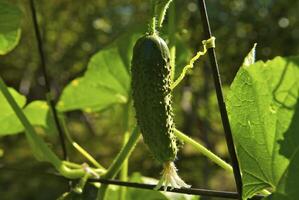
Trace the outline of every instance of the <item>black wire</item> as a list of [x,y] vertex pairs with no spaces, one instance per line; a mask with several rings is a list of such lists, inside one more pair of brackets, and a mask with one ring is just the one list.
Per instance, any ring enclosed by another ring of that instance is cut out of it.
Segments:
[[[237,190],[237,191],[239,195],[239,199],[242,199],[242,182],[239,165],[236,153],[229,121],[227,112],[223,96],[221,82],[218,65],[214,48],[209,48],[208,51],[209,56],[211,65],[217,97],[218,101],[218,105],[220,110],[222,122],[225,134],[226,141],[229,152],[232,162],[233,169]],[[205,0],[198,0],[202,21],[203,28],[206,39],[208,39],[212,37],[207,11],[206,7]]]
[[45,81],[45,87],[47,98],[48,103],[50,108],[53,115],[54,121],[56,125],[57,130],[59,134],[60,141],[63,153],[63,159],[67,161],[67,151],[65,142],[64,137],[65,139],[64,134],[61,127],[58,116],[55,106],[55,102],[51,96],[51,91],[49,79],[47,75],[45,56],[43,48],[43,45],[39,28],[37,20],[36,11],[35,7],[34,0],[30,0],[30,6],[32,17],[34,28],[37,45],[40,58],[42,73],[43,76]]
[[[167,188],[166,192],[180,193],[184,194],[197,195],[203,196],[214,197],[230,199],[238,199],[238,193],[236,192],[226,191],[214,190],[195,188],[187,188],[175,189],[171,190],[170,188]],[[68,181],[73,180],[64,177],[60,174],[56,173],[40,171],[32,170],[32,168],[28,169],[20,168],[9,166],[0,166],[0,172],[7,173],[7,171],[13,171],[17,173],[31,176],[33,172],[34,174],[38,173],[38,175],[45,176],[54,177],[63,181],[63,180]],[[157,186],[153,184],[149,184],[130,182],[124,182],[119,180],[103,179],[91,179],[87,179],[89,183],[101,183],[110,185],[114,185],[143,189],[152,190]],[[248,199],[250,200],[260,200],[265,197],[261,195],[257,195],[255,196]],[[161,188],[160,191],[164,191],[164,188]]]
[[[186,194],[195,195],[205,196],[222,198],[233,199],[238,199],[238,195],[239,196],[237,192],[232,192],[213,190],[204,189],[192,188],[179,188],[181,189],[176,188],[171,190],[168,186],[167,191],[169,192]],[[152,190],[157,186],[152,184],[148,184],[129,182],[125,182],[117,180],[97,179],[89,179],[89,182],[99,182],[105,184],[116,185],[129,187],[136,188]],[[263,196],[258,195],[253,197],[249,200],[259,200],[263,198]],[[164,188],[161,188],[160,191],[164,191]]]

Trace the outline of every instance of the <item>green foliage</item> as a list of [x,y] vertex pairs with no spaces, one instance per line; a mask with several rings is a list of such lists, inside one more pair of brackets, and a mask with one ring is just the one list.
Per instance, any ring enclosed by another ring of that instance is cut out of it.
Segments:
[[291,159],[291,161],[288,167],[285,171],[278,185],[276,190],[273,194],[266,198],[264,199],[269,200],[292,200],[298,197],[299,196],[298,185],[297,185],[299,181],[299,172],[298,174],[299,168],[299,164],[298,166],[299,160],[299,149],[298,147],[296,151],[294,154]]
[[21,32],[20,28],[21,14],[20,10],[16,6],[12,5],[11,4],[4,1],[0,1],[0,55],[4,55],[11,51],[18,43],[20,38]]
[[84,77],[73,80],[65,89],[58,104],[58,109],[61,111],[68,111],[78,109],[83,109],[88,112],[94,111],[98,111],[108,107],[114,104],[123,104],[127,102],[128,90],[129,89],[128,84],[124,85],[123,83],[129,83],[129,76],[116,49],[114,48],[110,48],[105,50],[100,51],[98,54],[94,55],[89,63],[87,72],[85,73]]
[[[26,98],[13,89],[11,88],[9,89],[12,94],[12,95],[20,107],[22,107],[25,114],[31,123],[36,126],[40,126],[44,128],[48,128],[48,106],[46,102],[40,101],[35,101],[30,103],[29,105],[25,106],[26,100]],[[18,119],[18,118],[1,92],[0,94],[0,111],[1,109],[0,116],[0,136],[16,134],[21,132],[25,130],[23,126]]]
[[100,51],[93,56],[89,62],[87,70],[83,76],[74,80],[64,89],[57,107],[62,112],[80,109],[89,112],[93,112],[105,109],[115,104],[125,104],[128,100],[130,89],[130,82],[129,69],[134,39],[139,34],[132,34],[130,35],[126,34],[117,40],[110,46]]
[[[292,169],[297,168],[299,163],[295,164],[298,155],[295,156],[295,152],[299,147],[299,137],[298,133],[299,127],[299,108],[298,104],[299,78],[299,57],[294,57],[286,58],[278,57],[265,63],[261,61],[249,66],[243,66],[239,71],[234,81],[231,86],[231,90],[228,96],[228,108],[230,120],[241,168],[243,181],[243,187],[244,191],[243,196],[245,199],[251,196],[265,188],[270,188],[275,191],[283,190],[290,183],[289,174],[295,173]],[[291,199],[297,199],[295,193],[286,194]],[[294,185],[284,191],[294,191],[295,183]],[[296,181],[295,177],[292,181]]]
[[[298,174],[299,152],[299,106],[298,99],[299,57],[284,58],[280,57],[266,63],[260,62],[253,64],[255,60],[253,49],[235,78],[228,96],[228,108],[241,167],[244,185],[244,200],[265,188],[269,188],[274,193],[264,199],[271,200],[294,200],[299,196],[297,187],[299,180]],[[84,62],[84,57],[110,41],[121,28],[127,27],[129,23],[136,24],[136,19],[144,20],[144,2],[132,1],[132,6],[122,2],[104,0],[91,3],[83,7],[81,2],[61,1],[50,1],[37,6],[41,13],[39,21],[42,25],[48,65],[53,67],[49,67],[50,77],[55,77],[59,74],[63,78],[54,80],[60,86],[80,71]],[[296,18],[298,1],[258,1],[253,5],[245,1],[215,1],[209,9],[214,20],[218,42],[217,49],[224,53],[218,55],[223,66],[237,66],[240,52],[246,51],[248,44],[239,42],[245,38],[253,41],[260,40],[262,58],[280,54],[289,54],[297,51],[298,47],[295,42],[298,37],[298,28]],[[106,48],[102,49],[91,58],[85,75],[72,81],[64,90],[57,107],[62,112],[81,110],[88,112],[98,112],[117,104],[130,106],[130,67],[133,45],[140,34],[135,29],[126,33]],[[26,106],[26,98],[12,89],[8,89],[14,98],[7,96],[6,86],[1,83],[1,88],[6,95],[6,99],[0,92],[0,136],[16,134],[23,131],[26,126],[26,136],[37,159],[49,162],[64,176],[71,178],[80,178],[86,174],[80,164],[69,163],[72,167],[68,168],[36,133],[34,126],[42,126],[48,133],[55,130],[48,121],[50,117],[47,104],[42,101],[33,101]],[[185,62],[191,51],[186,41],[192,41],[192,46],[197,48],[201,30],[192,24],[198,17],[197,8],[193,1],[186,3],[177,1],[178,12],[177,29],[190,35],[183,42],[177,38],[176,46],[178,54],[175,77],[180,77],[183,65],[179,62]],[[15,6],[0,0],[0,55],[8,54],[20,41],[20,10]],[[17,72],[23,76],[23,70],[18,70],[25,66],[32,72],[34,72],[38,62],[32,53],[32,38],[27,37],[22,40],[23,46],[16,50],[14,56],[1,59],[1,72],[13,85],[20,84]],[[189,112],[195,121],[212,116],[213,130],[202,131],[207,135],[219,126],[213,116],[218,110],[213,109],[217,103],[213,97],[194,99],[194,101],[200,100],[201,108],[192,110],[193,106],[181,115],[185,121],[192,119],[183,115]],[[136,199],[166,199],[193,200],[199,198],[186,195],[128,188],[125,200]],[[199,88],[198,82],[207,82],[207,76],[199,76],[197,82],[190,79],[178,93],[184,93],[189,86],[191,97],[209,94],[208,84],[206,89]],[[39,82],[36,77],[24,75],[21,83],[30,82],[30,99],[41,94]],[[161,25],[170,0],[156,0],[160,5],[158,19]],[[156,180],[144,177],[139,174],[134,174],[129,181],[157,184]],[[119,186],[111,186],[108,190],[109,199],[121,199]],[[0,157],[10,153],[5,148],[13,150],[3,137],[0,150]],[[97,191],[93,190],[92,195],[83,197],[77,194],[78,199],[94,199]],[[25,32],[29,36],[33,28],[26,21]],[[224,75],[233,77],[232,68],[224,68],[228,71]],[[265,21],[273,28],[269,33],[265,28]],[[106,121],[111,120],[111,114],[102,114]],[[118,172],[122,162],[112,165]],[[281,16],[281,9],[288,10],[287,16]],[[183,30],[188,21],[190,32]],[[102,127],[96,123],[105,132],[112,127]],[[11,137],[15,148],[17,137]],[[65,4],[72,2],[67,10]],[[102,155],[109,157],[106,150]],[[195,84],[199,89],[193,92]],[[208,107],[205,113],[201,107]],[[193,114],[199,110],[199,117]],[[199,122],[199,128],[205,126]],[[20,2],[21,6],[28,2]],[[72,20],[76,14],[78,19]],[[13,67],[19,68],[13,72]],[[31,18],[26,15],[24,19]]]

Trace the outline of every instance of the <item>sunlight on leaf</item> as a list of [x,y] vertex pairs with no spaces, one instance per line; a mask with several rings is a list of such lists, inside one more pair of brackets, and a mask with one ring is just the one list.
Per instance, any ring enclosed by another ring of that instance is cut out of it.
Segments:
[[88,112],[93,112],[105,109],[115,104],[123,104],[127,102],[130,90],[130,77],[129,73],[132,48],[136,38],[140,34],[130,35],[126,34],[118,39],[109,47],[101,50],[92,57],[88,65],[88,67],[83,77],[78,78],[72,81],[64,90],[58,103],[57,107],[59,110],[64,112],[74,110],[82,110]]
[[257,43],[255,43],[253,47],[246,57],[245,58],[242,65],[244,66],[248,66],[246,67],[250,66],[250,65],[255,63],[256,55],[256,49]]
[[[16,134],[21,132],[25,130],[23,126],[20,122],[12,109],[2,94],[1,92],[0,94],[0,111],[1,109],[0,116],[0,136]],[[36,126],[40,126],[46,128],[48,128],[48,106],[46,102],[42,101],[33,101],[23,109],[23,110],[25,114],[28,118],[31,123]],[[9,90],[20,107],[24,107],[26,102],[26,98],[13,89],[11,87]]]
[[299,57],[294,57],[286,58],[278,57],[265,63],[260,61],[254,64],[249,67],[241,68],[232,84],[227,103],[230,120],[241,168],[243,181],[243,195],[244,199],[252,196],[263,189],[268,188],[275,190],[281,183],[283,177],[293,157],[295,151],[299,145],[299,137],[298,133],[299,119],[298,95],[299,89]]
[[[1,92],[0,95],[0,111],[1,109],[0,116],[0,136],[6,135],[8,134],[12,134],[16,133],[16,129],[18,131],[19,129],[15,127],[16,122],[17,123],[15,119],[17,119],[14,113],[14,112],[5,98]],[[9,90],[15,100],[20,107],[22,107],[24,106],[26,102],[26,98],[22,95],[18,93],[15,89],[11,88],[9,88]],[[11,121],[12,117],[13,119],[14,117],[13,124],[11,124],[7,121]]]

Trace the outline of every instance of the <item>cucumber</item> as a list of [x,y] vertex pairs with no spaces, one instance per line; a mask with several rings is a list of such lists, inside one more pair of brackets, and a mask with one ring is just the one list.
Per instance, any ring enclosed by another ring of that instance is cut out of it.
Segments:
[[134,47],[131,70],[132,76],[132,92],[134,105],[136,112],[136,118],[145,142],[156,159],[162,163],[175,160],[177,151],[176,139],[173,132],[174,128],[171,89],[171,71],[169,50],[164,40],[155,34],[153,35],[146,35],[138,39]]
[[148,34],[138,39],[134,47],[131,66],[132,80],[132,94],[134,105],[136,112],[137,123],[140,128],[142,134],[145,142],[156,159],[163,164],[162,178],[154,189],[158,189],[164,185],[165,186],[171,185],[172,188],[190,187],[192,186],[186,184],[177,174],[177,170],[174,164],[178,150],[174,130],[175,126],[173,120],[171,88],[172,81],[171,76],[170,55],[169,50],[164,40],[155,34],[150,35]]

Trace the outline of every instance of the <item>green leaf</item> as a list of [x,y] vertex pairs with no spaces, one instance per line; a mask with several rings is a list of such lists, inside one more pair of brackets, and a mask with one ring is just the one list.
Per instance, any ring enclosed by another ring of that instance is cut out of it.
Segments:
[[132,54],[132,49],[136,39],[140,34],[126,34],[117,40],[109,47],[101,50],[92,57],[88,65],[88,67],[83,77],[78,78],[72,81],[64,90],[57,107],[62,112],[80,109],[89,112],[93,111],[93,112],[102,110],[115,104],[123,104],[127,102],[130,90],[130,62]]
[[290,200],[297,199],[299,196],[298,184],[299,182],[299,164],[298,166],[299,160],[299,148],[298,148],[295,154],[291,159],[291,161],[280,182],[276,190],[273,194],[266,198],[266,200]]
[[[0,94],[0,111],[1,109],[0,116],[0,136],[17,134],[25,130],[23,126],[20,122],[9,104],[2,94],[1,92]],[[35,101],[27,105],[23,110],[28,119],[29,119],[30,123],[36,126],[41,126],[45,128],[48,128],[48,106],[46,102],[42,101]],[[11,87],[9,90],[20,107],[24,107],[25,103],[26,103],[26,98],[13,89]]]
[[21,14],[20,10],[15,6],[10,4],[3,1],[0,1],[0,55],[4,55],[11,51],[18,43],[20,38],[21,32],[20,26]]
[[270,188],[275,191],[278,187],[283,177],[287,170],[295,151],[299,145],[299,136],[298,131],[299,122],[298,107],[299,77],[299,57],[294,57],[286,58],[278,57],[265,63],[261,61],[249,66],[240,68],[235,79],[232,84],[227,103],[230,120],[231,125],[241,169],[243,182],[243,198],[247,199],[263,189]]
[[88,69],[83,77],[73,80],[64,90],[58,104],[58,109],[61,111],[68,111],[72,110],[81,109],[87,111],[98,111],[117,103],[126,103],[129,90],[129,76],[117,52],[117,49],[113,48],[109,48],[101,51],[92,57],[88,65]]
[[255,63],[256,55],[256,49],[257,43],[255,43],[253,47],[246,57],[245,58],[242,65],[245,66],[250,66],[250,65]]
[[[0,136],[6,135],[8,134],[12,134],[17,133],[14,131],[19,129],[14,127],[18,122],[18,120],[15,120],[16,118],[15,114],[11,107],[1,92],[0,94],[0,111],[1,109],[0,116]],[[9,88],[9,90],[15,100],[20,107],[22,107],[24,106],[26,102],[26,98],[22,95],[18,93],[15,89],[11,88]],[[14,123],[10,124],[11,120]]]

